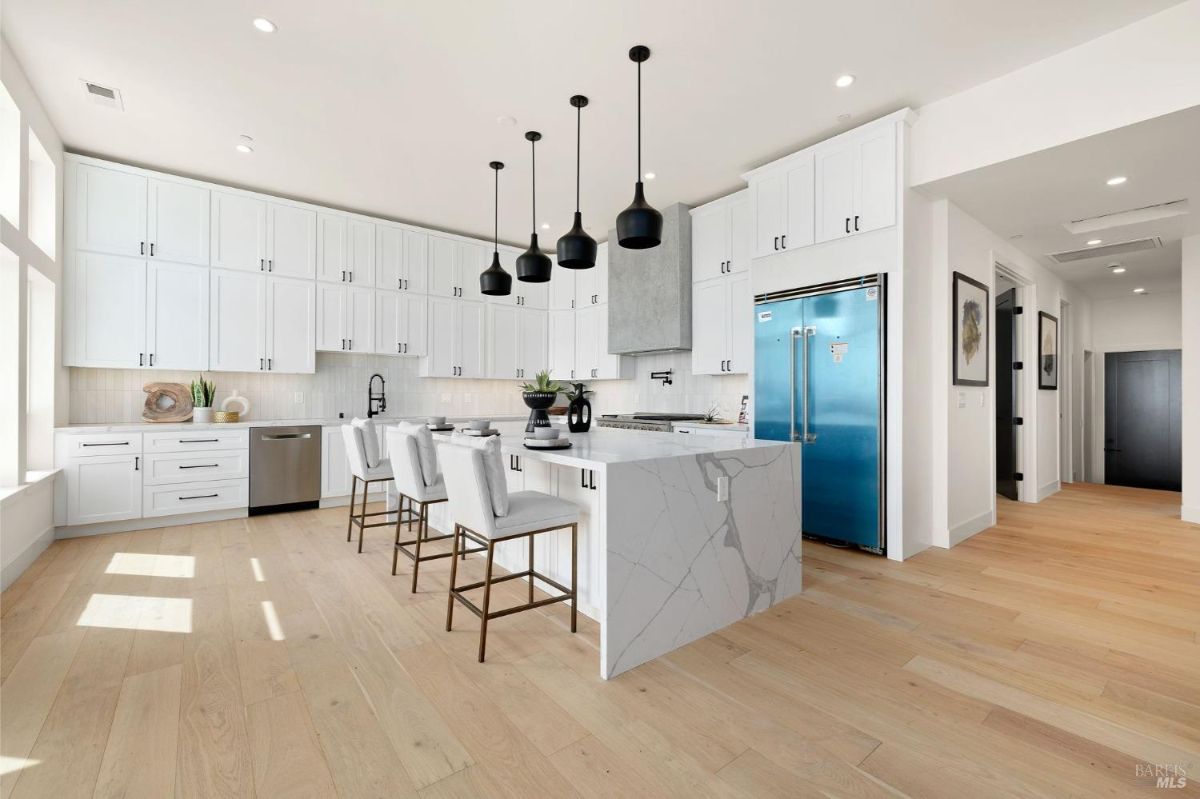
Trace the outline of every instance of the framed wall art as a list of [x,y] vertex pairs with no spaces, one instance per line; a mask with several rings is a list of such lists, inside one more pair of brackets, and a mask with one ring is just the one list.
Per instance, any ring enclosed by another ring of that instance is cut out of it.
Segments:
[[1038,327],[1038,388],[1045,390],[1057,390],[1058,386],[1059,359],[1058,354],[1058,318],[1044,312],[1039,312]]
[[953,312],[952,316],[953,366],[953,384],[968,386],[989,386],[990,346],[990,293],[987,285],[957,271],[953,275]]

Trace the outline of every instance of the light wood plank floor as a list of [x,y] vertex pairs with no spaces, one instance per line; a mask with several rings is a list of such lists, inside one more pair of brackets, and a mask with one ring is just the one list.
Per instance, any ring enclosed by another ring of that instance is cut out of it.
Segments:
[[[387,531],[372,531],[362,556],[344,541],[345,508],[58,541],[4,594],[0,627],[0,740],[4,769],[0,797],[164,796],[612,797],[1070,796],[1197,795],[1200,770],[1200,528],[1180,523],[1177,494],[1077,485],[1036,506],[1002,504],[999,525],[950,551],[930,550],[903,564],[806,542],[804,594],[607,683],[598,679],[597,625],[583,619],[577,636],[566,632],[566,609],[558,605],[494,622],[485,665],[474,662],[478,621],[460,611],[453,634],[443,632],[447,562],[426,567],[418,595],[409,595],[408,567],[392,578]],[[1165,792],[1137,773],[1141,764],[1178,764],[1188,770],[1188,787]],[[500,597],[515,604],[522,590],[507,582]]]

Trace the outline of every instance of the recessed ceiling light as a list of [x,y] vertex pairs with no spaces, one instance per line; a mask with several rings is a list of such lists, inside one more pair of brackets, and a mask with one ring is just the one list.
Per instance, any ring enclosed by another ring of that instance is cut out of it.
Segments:
[[835,86],[839,88],[846,88],[853,84],[856,78],[851,74],[844,74],[835,79]]
[[1106,181],[1106,184],[1110,186],[1115,186],[1120,185],[1126,182],[1127,178],[1124,176],[1114,176]]
[[277,27],[271,20],[261,17],[253,19],[253,26],[259,31],[265,33],[273,33],[277,31]]
[[1138,294],[1145,294],[1147,289],[1140,287],[1133,289],[1133,293]]
[[1127,271],[1125,267],[1115,264],[1114,264],[1109,267],[1112,274],[1122,274]]
[[513,116],[502,115],[497,117],[496,121],[498,125],[510,127],[515,126],[517,121]]
[[253,140],[251,137],[243,135],[235,145],[235,149],[239,152],[245,154],[253,153]]
[[1102,239],[1091,239],[1085,243],[1089,246],[1093,246],[1098,245],[1102,243]]
[[654,180],[656,177],[656,173],[652,172],[646,172],[644,175],[644,180]]
[[550,228],[550,224],[545,222],[543,222],[540,227],[545,230]]

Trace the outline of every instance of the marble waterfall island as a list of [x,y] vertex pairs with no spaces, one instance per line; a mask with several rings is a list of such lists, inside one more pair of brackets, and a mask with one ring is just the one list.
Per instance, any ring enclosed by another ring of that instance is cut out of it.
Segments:
[[[567,450],[537,451],[523,447],[523,424],[496,424],[501,431],[510,490],[540,490],[569,500],[580,506],[581,520],[578,548],[580,611],[601,624],[601,677],[610,678],[795,595],[801,591],[800,458],[798,444],[603,428],[569,436],[575,444]],[[542,535],[535,552],[538,569],[565,584],[570,576],[569,534]],[[497,547],[497,564],[513,571],[524,570],[527,551],[519,541]],[[431,527],[453,529],[444,504],[431,507]]]

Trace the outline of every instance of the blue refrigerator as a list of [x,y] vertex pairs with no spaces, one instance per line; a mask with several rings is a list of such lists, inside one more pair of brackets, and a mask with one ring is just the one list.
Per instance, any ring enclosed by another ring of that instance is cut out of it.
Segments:
[[885,435],[884,370],[886,302],[883,275],[755,298],[755,334],[754,421],[756,438],[802,443],[801,495],[804,534],[835,543],[851,544],[881,554],[885,550],[884,499]]

